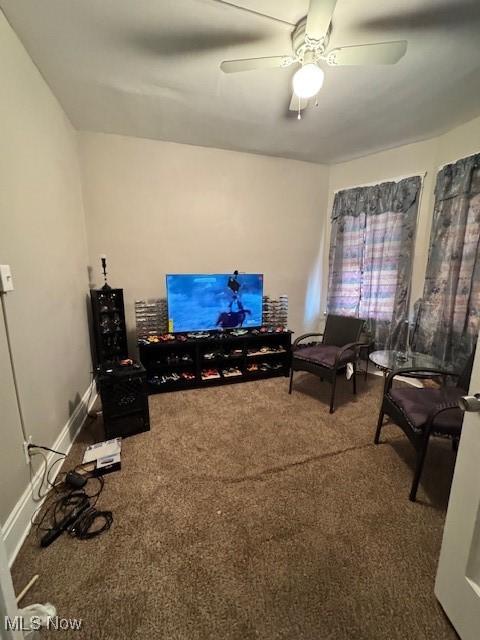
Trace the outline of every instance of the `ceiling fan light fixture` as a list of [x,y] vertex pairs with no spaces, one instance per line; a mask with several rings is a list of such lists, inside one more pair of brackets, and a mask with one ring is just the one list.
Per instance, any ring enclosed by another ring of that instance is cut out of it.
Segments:
[[295,74],[293,78],[293,90],[296,96],[303,99],[311,98],[319,92],[323,85],[324,79],[324,72],[316,63],[307,63],[302,66]]

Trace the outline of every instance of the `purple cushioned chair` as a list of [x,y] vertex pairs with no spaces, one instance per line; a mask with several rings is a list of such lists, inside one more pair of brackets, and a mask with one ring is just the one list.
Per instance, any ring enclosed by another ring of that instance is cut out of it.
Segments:
[[[330,382],[332,386],[330,402],[330,413],[334,412],[336,382],[338,371],[345,369],[348,362],[353,363],[354,373],[352,377],[353,387],[353,393],[356,394],[356,365],[359,355],[360,347],[365,345],[359,339],[365,320],[352,317],[328,315],[326,321],[324,333],[310,333],[299,336],[294,342],[293,346],[290,376],[289,393],[292,393],[293,377],[294,371],[306,371],[314,374]],[[322,340],[309,345],[301,346],[300,342],[309,337],[322,337]]]
[[[474,357],[474,351],[468,360],[464,369],[460,375],[434,369],[416,369],[406,368],[391,372],[386,379],[384,394],[379,416],[374,442],[378,444],[385,414],[389,416],[405,433],[415,448],[417,453],[416,467],[409,497],[411,501],[415,501],[418,487],[431,435],[451,438],[455,450],[460,437],[463,419],[463,412],[458,405],[459,398],[468,393]],[[447,376],[453,376],[457,378],[456,386],[444,386],[440,388],[392,387],[395,376],[408,374],[409,377],[415,377],[415,373],[420,373],[424,379],[426,373]]]

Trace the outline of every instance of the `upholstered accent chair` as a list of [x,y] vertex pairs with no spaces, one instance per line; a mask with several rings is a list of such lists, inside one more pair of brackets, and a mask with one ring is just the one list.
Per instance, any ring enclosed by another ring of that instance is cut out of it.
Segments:
[[[400,426],[416,450],[416,464],[409,499],[415,501],[431,435],[450,438],[454,451],[457,448],[463,421],[463,413],[458,404],[460,398],[468,392],[474,357],[473,351],[460,375],[445,371],[433,369],[418,369],[404,368],[391,372],[386,379],[383,398],[374,439],[375,444],[379,444],[384,415],[388,415],[396,425]],[[435,376],[442,376],[444,384],[439,388],[420,388],[409,386],[393,387],[394,377],[404,375],[415,378],[415,372],[424,379],[427,372]],[[457,378],[456,386],[446,386],[445,381],[448,376]]]
[[[328,315],[326,321],[324,333],[309,333],[299,336],[294,342],[292,352],[292,359],[290,375],[289,393],[292,393],[294,371],[308,371],[331,383],[330,414],[335,411],[335,397],[336,383],[338,372],[344,370],[349,362],[353,363],[354,372],[352,377],[353,393],[356,394],[356,366],[359,356],[360,348],[365,345],[359,339],[365,320],[351,317]],[[303,340],[313,337],[317,338],[321,337],[322,341],[316,341],[312,344],[300,345]]]

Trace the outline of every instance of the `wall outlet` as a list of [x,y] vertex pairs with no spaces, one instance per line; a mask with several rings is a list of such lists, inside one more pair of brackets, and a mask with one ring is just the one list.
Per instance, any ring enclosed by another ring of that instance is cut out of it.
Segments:
[[8,265],[0,265],[0,292],[5,293],[14,289],[12,276],[10,266]]
[[28,441],[24,441],[23,444],[25,459],[27,465],[30,465],[31,461],[30,455],[30,451],[28,447],[32,444],[32,436],[29,436]]

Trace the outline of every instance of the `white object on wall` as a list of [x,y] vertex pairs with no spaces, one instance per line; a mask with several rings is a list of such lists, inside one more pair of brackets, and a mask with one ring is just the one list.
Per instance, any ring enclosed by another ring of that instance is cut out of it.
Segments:
[[0,292],[5,293],[14,289],[12,276],[11,269],[9,265],[0,265]]

